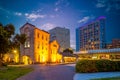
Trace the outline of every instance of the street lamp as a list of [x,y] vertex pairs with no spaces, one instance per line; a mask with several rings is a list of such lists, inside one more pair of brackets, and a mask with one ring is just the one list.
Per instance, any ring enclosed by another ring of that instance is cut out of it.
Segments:
[[18,57],[19,59],[19,55],[17,54],[17,50],[13,50],[14,54],[14,55],[15,62],[17,62],[19,61]]
[[16,53],[18,51],[15,50],[12,52]]

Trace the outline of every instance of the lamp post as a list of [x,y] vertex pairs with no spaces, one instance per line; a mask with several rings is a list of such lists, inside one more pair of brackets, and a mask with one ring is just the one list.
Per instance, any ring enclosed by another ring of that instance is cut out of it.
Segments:
[[12,52],[16,53],[18,51],[15,50]]
[[18,62],[18,59],[19,55],[17,54],[17,50],[12,51],[14,52],[15,63],[16,62]]

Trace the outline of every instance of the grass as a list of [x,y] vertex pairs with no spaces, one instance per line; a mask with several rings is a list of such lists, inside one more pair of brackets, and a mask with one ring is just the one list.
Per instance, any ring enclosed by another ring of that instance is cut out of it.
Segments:
[[104,78],[94,79],[90,79],[93,80],[120,80],[120,75],[119,77],[115,77],[109,78]]
[[29,67],[9,67],[11,66],[4,68],[0,70],[0,80],[14,80],[21,76],[25,75],[27,73],[32,71],[33,69]]

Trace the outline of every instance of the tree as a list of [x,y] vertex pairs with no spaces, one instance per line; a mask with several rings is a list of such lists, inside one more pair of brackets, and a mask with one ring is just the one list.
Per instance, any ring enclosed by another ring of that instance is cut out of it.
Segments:
[[0,22],[0,67],[1,65],[3,62],[2,63],[4,54],[8,52],[10,48],[10,41],[11,37],[14,33],[15,29],[13,25],[11,24],[6,25],[5,28]]
[[69,53],[73,54],[73,51],[72,50],[67,48],[68,49],[63,50],[63,53]]
[[26,34],[16,34],[13,39],[13,46],[18,49],[19,53],[19,61],[20,59],[20,43],[22,47],[23,45],[24,47],[24,44],[26,40],[27,39]]
[[25,43],[26,39],[27,39],[26,34],[19,34],[21,35],[17,34],[16,34],[14,38],[14,41],[17,42],[18,42],[18,43],[23,45]]
[[11,38],[12,34],[13,36],[15,31],[14,25],[10,24],[8,24],[3,28],[6,30],[8,34],[8,38]]

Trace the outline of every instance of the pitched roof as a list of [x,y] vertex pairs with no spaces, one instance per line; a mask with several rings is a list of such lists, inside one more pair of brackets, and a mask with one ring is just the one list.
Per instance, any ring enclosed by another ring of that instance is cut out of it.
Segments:
[[33,26],[35,28],[45,32],[49,34],[50,33],[44,30],[42,30],[38,28],[34,25],[30,23],[26,22],[20,29],[21,29],[26,25],[28,24],[29,25]]
[[20,29],[21,29],[26,25],[28,25],[26,24],[33,26],[34,27],[36,26],[30,23],[26,22]]

